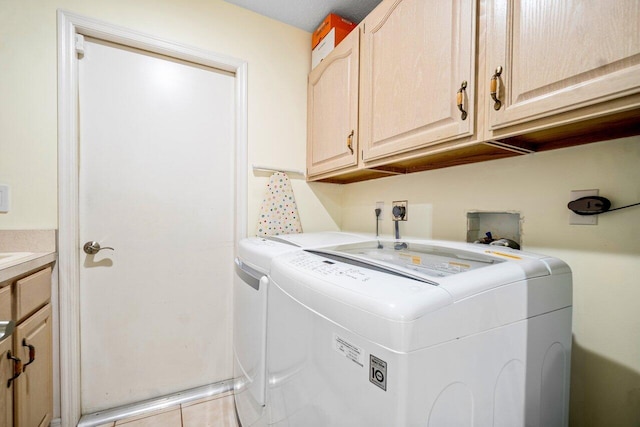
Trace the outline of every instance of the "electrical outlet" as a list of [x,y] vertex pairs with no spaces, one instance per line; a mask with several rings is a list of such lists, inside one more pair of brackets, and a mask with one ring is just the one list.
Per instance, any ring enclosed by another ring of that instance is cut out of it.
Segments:
[[407,221],[408,217],[408,201],[392,201],[392,217],[393,221]]
[[[598,222],[597,215],[579,215],[574,213],[570,211],[569,216],[570,214],[569,223],[571,225],[597,225]],[[570,198],[569,202],[576,200],[583,197],[590,196],[599,196],[599,192],[598,188],[593,190],[574,190],[570,192]]]
[[383,220],[384,218],[384,202],[382,201],[376,202],[375,209],[380,209],[380,214],[378,217],[379,220]]

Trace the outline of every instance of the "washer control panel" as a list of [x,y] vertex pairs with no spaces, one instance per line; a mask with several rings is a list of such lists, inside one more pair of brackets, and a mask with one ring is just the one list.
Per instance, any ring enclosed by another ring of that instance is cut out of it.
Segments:
[[319,256],[303,253],[291,259],[290,264],[298,268],[306,270],[325,278],[338,276],[362,282],[370,281],[371,276],[366,269],[355,267],[328,259],[324,259]]
[[364,265],[353,265],[349,263],[331,259],[309,252],[301,252],[287,257],[286,264],[300,273],[305,277],[313,280],[303,281],[305,285],[329,292],[333,292],[338,288],[365,295],[372,300],[376,300],[382,303],[392,305],[400,299],[411,298],[415,295],[436,286],[398,275],[393,275],[386,271],[378,269],[374,266]]
[[[405,321],[418,318],[420,312],[436,310],[442,306],[450,304],[450,294],[438,286],[387,269],[353,260],[333,259],[320,254],[302,250],[274,258],[270,275],[273,284],[301,302],[322,313],[338,301],[351,307],[360,309],[370,314],[384,318]],[[320,295],[328,297],[322,299]]]

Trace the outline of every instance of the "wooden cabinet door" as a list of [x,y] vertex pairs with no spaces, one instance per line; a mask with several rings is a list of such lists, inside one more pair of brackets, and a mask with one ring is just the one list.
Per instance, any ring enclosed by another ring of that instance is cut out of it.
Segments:
[[[47,304],[18,326],[14,334],[14,347],[18,356],[23,362],[24,370],[21,376],[14,382],[15,392],[15,427],[29,427],[48,426],[52,418],[53,409],[52,360],[52,343],[51,304]],[[34,345],[35,355],[33,363],[26,365],[30,360],[30,352],[28,347],[22,344]]]
[[322,173],[357,165],[358,159],[358,112],[359,58],[359,31],[356,27],[309,75],[308,82],[308,127],[307,156],[308,175],[312,176]]
[[13,386],[7,387],[8,380],[12,377],[13,371],[13,362],[7,357],[8,353],[12,351],[12,337],[8,337],[1,341],[0,342],[0,427],[13,427]]
[[[640,92],[640,2],[633,0],[556,1],[552,0],[487,0],[487,58],[486,65],[487,79],[491,78],[498,67],[503,67],[497,86],[497,96],[502,104],[499,110],[495,110],[493,101],[489,96],[489,129],[494,130],[554,115]],[[490,81],[480,83],[489,88]],[[595,115],[607,113],[591,111]]]
[[[364,160],[371,160],[420,147],[424,147],[464,136],[472,135],[474,127],[474,115],[469,105],[474,105],[475,69],[475,0],[385,0],[364,20],[362,40],[360,140],[364,150]],[[456,95],[464,80],[468,83],[463,98],[463,107],[469,114],[464,121],[457,106]]]

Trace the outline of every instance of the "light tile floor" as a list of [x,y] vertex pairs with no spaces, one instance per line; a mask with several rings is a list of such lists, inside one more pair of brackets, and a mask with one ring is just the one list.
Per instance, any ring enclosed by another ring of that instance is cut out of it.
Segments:
[[101,425],[100,427],[113,427],[117,426],[130,427],[238,427],[236,418],[232,392],[169,407],[164,409],[132,417]]

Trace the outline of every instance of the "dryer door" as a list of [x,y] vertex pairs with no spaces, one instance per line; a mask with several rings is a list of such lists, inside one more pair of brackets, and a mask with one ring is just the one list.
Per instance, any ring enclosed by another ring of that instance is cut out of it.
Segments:
[[234,279],[234,341],[233,345],[234,355],[234,388],[236,407],[242,425],[252,425],[264,414],[266,378],[265,372],[266,366],[266,305],[268,277],[244,264],[236,258],[235,265],[236,273]]

